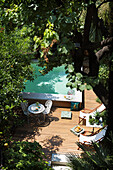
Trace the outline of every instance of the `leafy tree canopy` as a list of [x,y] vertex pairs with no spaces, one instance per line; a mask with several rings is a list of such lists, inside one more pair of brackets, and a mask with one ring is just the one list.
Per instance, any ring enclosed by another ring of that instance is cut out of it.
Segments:
[[21,30],[15,29],[16,30],[7,34],[5,31],[5,26],[0,25],[0,121],[1,125],[0,127],[0,131],[4,131],[4,133],[8,132],[10,128],[11,125],[12,127],[14,122],[9,125],[11,119],[12,121],[14,116],[15,117],[16,117],[16,113],[18,109],[20,102],[21,102],[20,93],[24,88],[24,83],[25,79],[28,80],[28,79],[33,80],[33,70],[30,65],[31,60],[32,56],[25,53],[30,51],[30,43],[31,41],[29,37],[23,37],[26,33],[26,27],[23,27]]
[[[26,25],[30,28],[29,34],[32,40],[32,45],[31,47],[32,51],[37,51],[39,61],[39,65],[44,67],[43,74],[44,74],[53,69],[53,67],[59,66],[66,63],[66,71],[68,74],[68,79],[70,83],[66,84],[72,88],[78,88],[83,91],[85,88],[90,89],[100,83],[104,84],[102,76],[98,76],[99,68],[101,69],[102,64],[109,64],[109,60],[112,60],[111,54],[108,61],[106,58],[108,57],[104,54],[107,54],[111,53],[111,47],[106,45],[112,43],[112,39],[105,39],[111,34],[108,30],[110,21],[105,19],[108,18],[110,9],[109,10],[109,5],[110,1],[98,0],[93,1],[89,0],[85,1],[83,0],[79,1],[73,0],[61,0],[58,2],[55,0],[50,3],[48,0],[38,1],[27,0],[26,2],[22,1],[7,1],[3,0],[1,4],[2,14],[2,24],[5,24],[7,32],[14,29],[16,27],[20,28],[24,25]],[[81,68],[84,68],[85,63],[89,64],[88,69],[81,71]],[[104,57],[103,61],[100,60]],[[106,46],[106,49],[102,48]],[[106,88],[105,86],[102,88]],[[106,72],[107,75],[107,69]],[[86,85],[83,84],[86,83]]]
[[[22,29],[23,26],[26,26],[28,30],[26,35],[24,35],[25,37],[30,36],[31,44],[31,51],[39,61],[39,65],[44,68],[42,74],[46,74],[47,72],[51,70],[55,67],[65,64],[66,71],[69,82],[67,85],[72,88],[76,88],[81,90],[88,89],[92,89],[107,107],[108,104],[108,99],[109,91],[107,79],[109,72],[110,67],[109,66],[113,59],[112,52],[112,45],[113,41],[112,32],[112,15],[109,14],[112,8],[112,1],[96,0],[95,1],[89,0],[85,1],[85,0],[78,1],[74,0],[62,0],[58,1],[54,0],[51,3],[47,0],[38,1],[27,0],[25,3],[23,0],[17,1],[8,1],[2,0],[0,5],[1,11],[1,25],[5,27],[5,32],[8,33],[15,30],[15,28]],[[103,78],[103,73],[103,69],[105,73],[105,78]],[[106,68],[106,72],[104,69],[101,68]],[[106,19],[109,18],[109,20]]]

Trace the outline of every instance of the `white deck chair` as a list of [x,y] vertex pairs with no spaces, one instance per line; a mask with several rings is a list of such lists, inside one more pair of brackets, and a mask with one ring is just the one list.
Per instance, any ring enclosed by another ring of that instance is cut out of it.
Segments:
[[46,118],[46,114],[47,115],[50,113],[52,105],[52,101],[51,100],[47,100],[45,103],[46,108],[44,108],[46,109],[42,112],[44,116],[44,122]]
[[80,143],[87,145],[91,145],[93,141],[94,142],[98,142],[97,143],[103,140],[107,130],[108,125],[107,127],[107,125],[105,126],[104,127],[99,129],[99,130],[94,133],[90,135],[80,134],[79,140],[79,144]]
[[45,106],[49,108],[53,107],[52,106],[52,100],[48,100],[45,102]]
[[97,107],[96,111],[100,113],[106,109],[105,105],[103,104],[102,104],[98,107]]
[[104,104],[101,104],[95,108],[91,110],[91,109],[84,108],[84,109],[80,111],[79,121],[79,125],[83,120],[89,120],[89,116],[92,115],[92,116],[97,112],[101,113],[101,112],[105,110],[106,108]]

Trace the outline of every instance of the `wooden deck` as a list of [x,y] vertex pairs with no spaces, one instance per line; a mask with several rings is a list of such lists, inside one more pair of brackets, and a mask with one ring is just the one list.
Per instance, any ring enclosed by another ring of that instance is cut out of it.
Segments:
[[[40,143],[42,147],[44,152],[47,156],[48,160],[52,159],[51,158],[51,154],[54,153],[75,153],[79,154],[81,151],[76,149],[78,148],[78,147],[75,142],[78,141],[79,137],[76,136],[71,132],[70,131],[71,128],[78,124],[79,118],[79,111],[72,111],[72,119],[61,119],[61,111],[70,111],[70,108],[52,107],[52,111],[49,117],[50,117],[50,124],[46,126],[42,126],[42,127],[38,125],[34,118],[30,120],[29,126],[27,123],[22,127],[16,129],[13,139],[16,140],[22,140],[31,142],[36,141]],[[86,89],[85,93],[84,98],[85,96],[85,107],[90,108],[94,108],[99,105],[98,104],[96,101],[97,96],[92,92],[94,91],[87,91]],[[84,126],[86,125],[80,125],[86,130],[92,130],[92,128],[88,127]],[[97,128],[94,129],[97,130]]]

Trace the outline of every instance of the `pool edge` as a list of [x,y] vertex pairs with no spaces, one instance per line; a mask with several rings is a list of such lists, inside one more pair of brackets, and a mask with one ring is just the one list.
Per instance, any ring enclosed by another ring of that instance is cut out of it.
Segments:
[[71,95],[72,97],[72,99],[68,99],[68,97],[69,95],[56,94],[44,93],[34,93],[26,92],[22,92],[22,97],[25,99],[35,99],[48,100],[59,101],[74,102],[82,102],[82,92],[77,91],[75,95]]

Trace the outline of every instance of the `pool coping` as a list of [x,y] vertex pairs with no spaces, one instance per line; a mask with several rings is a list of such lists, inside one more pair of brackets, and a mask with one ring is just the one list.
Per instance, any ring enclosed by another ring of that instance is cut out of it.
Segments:
[[26,92],[22,92],[21,94],[24,99],[28,99],[43,100],[50,100],[57,101],[72,102],[82,102],[82,92],[76,90],[75,95],[71,95],[72,96],[70,97],[72,98],[68,99],[70,96],[70,95],[58,94],[43,93],[36,93]]

